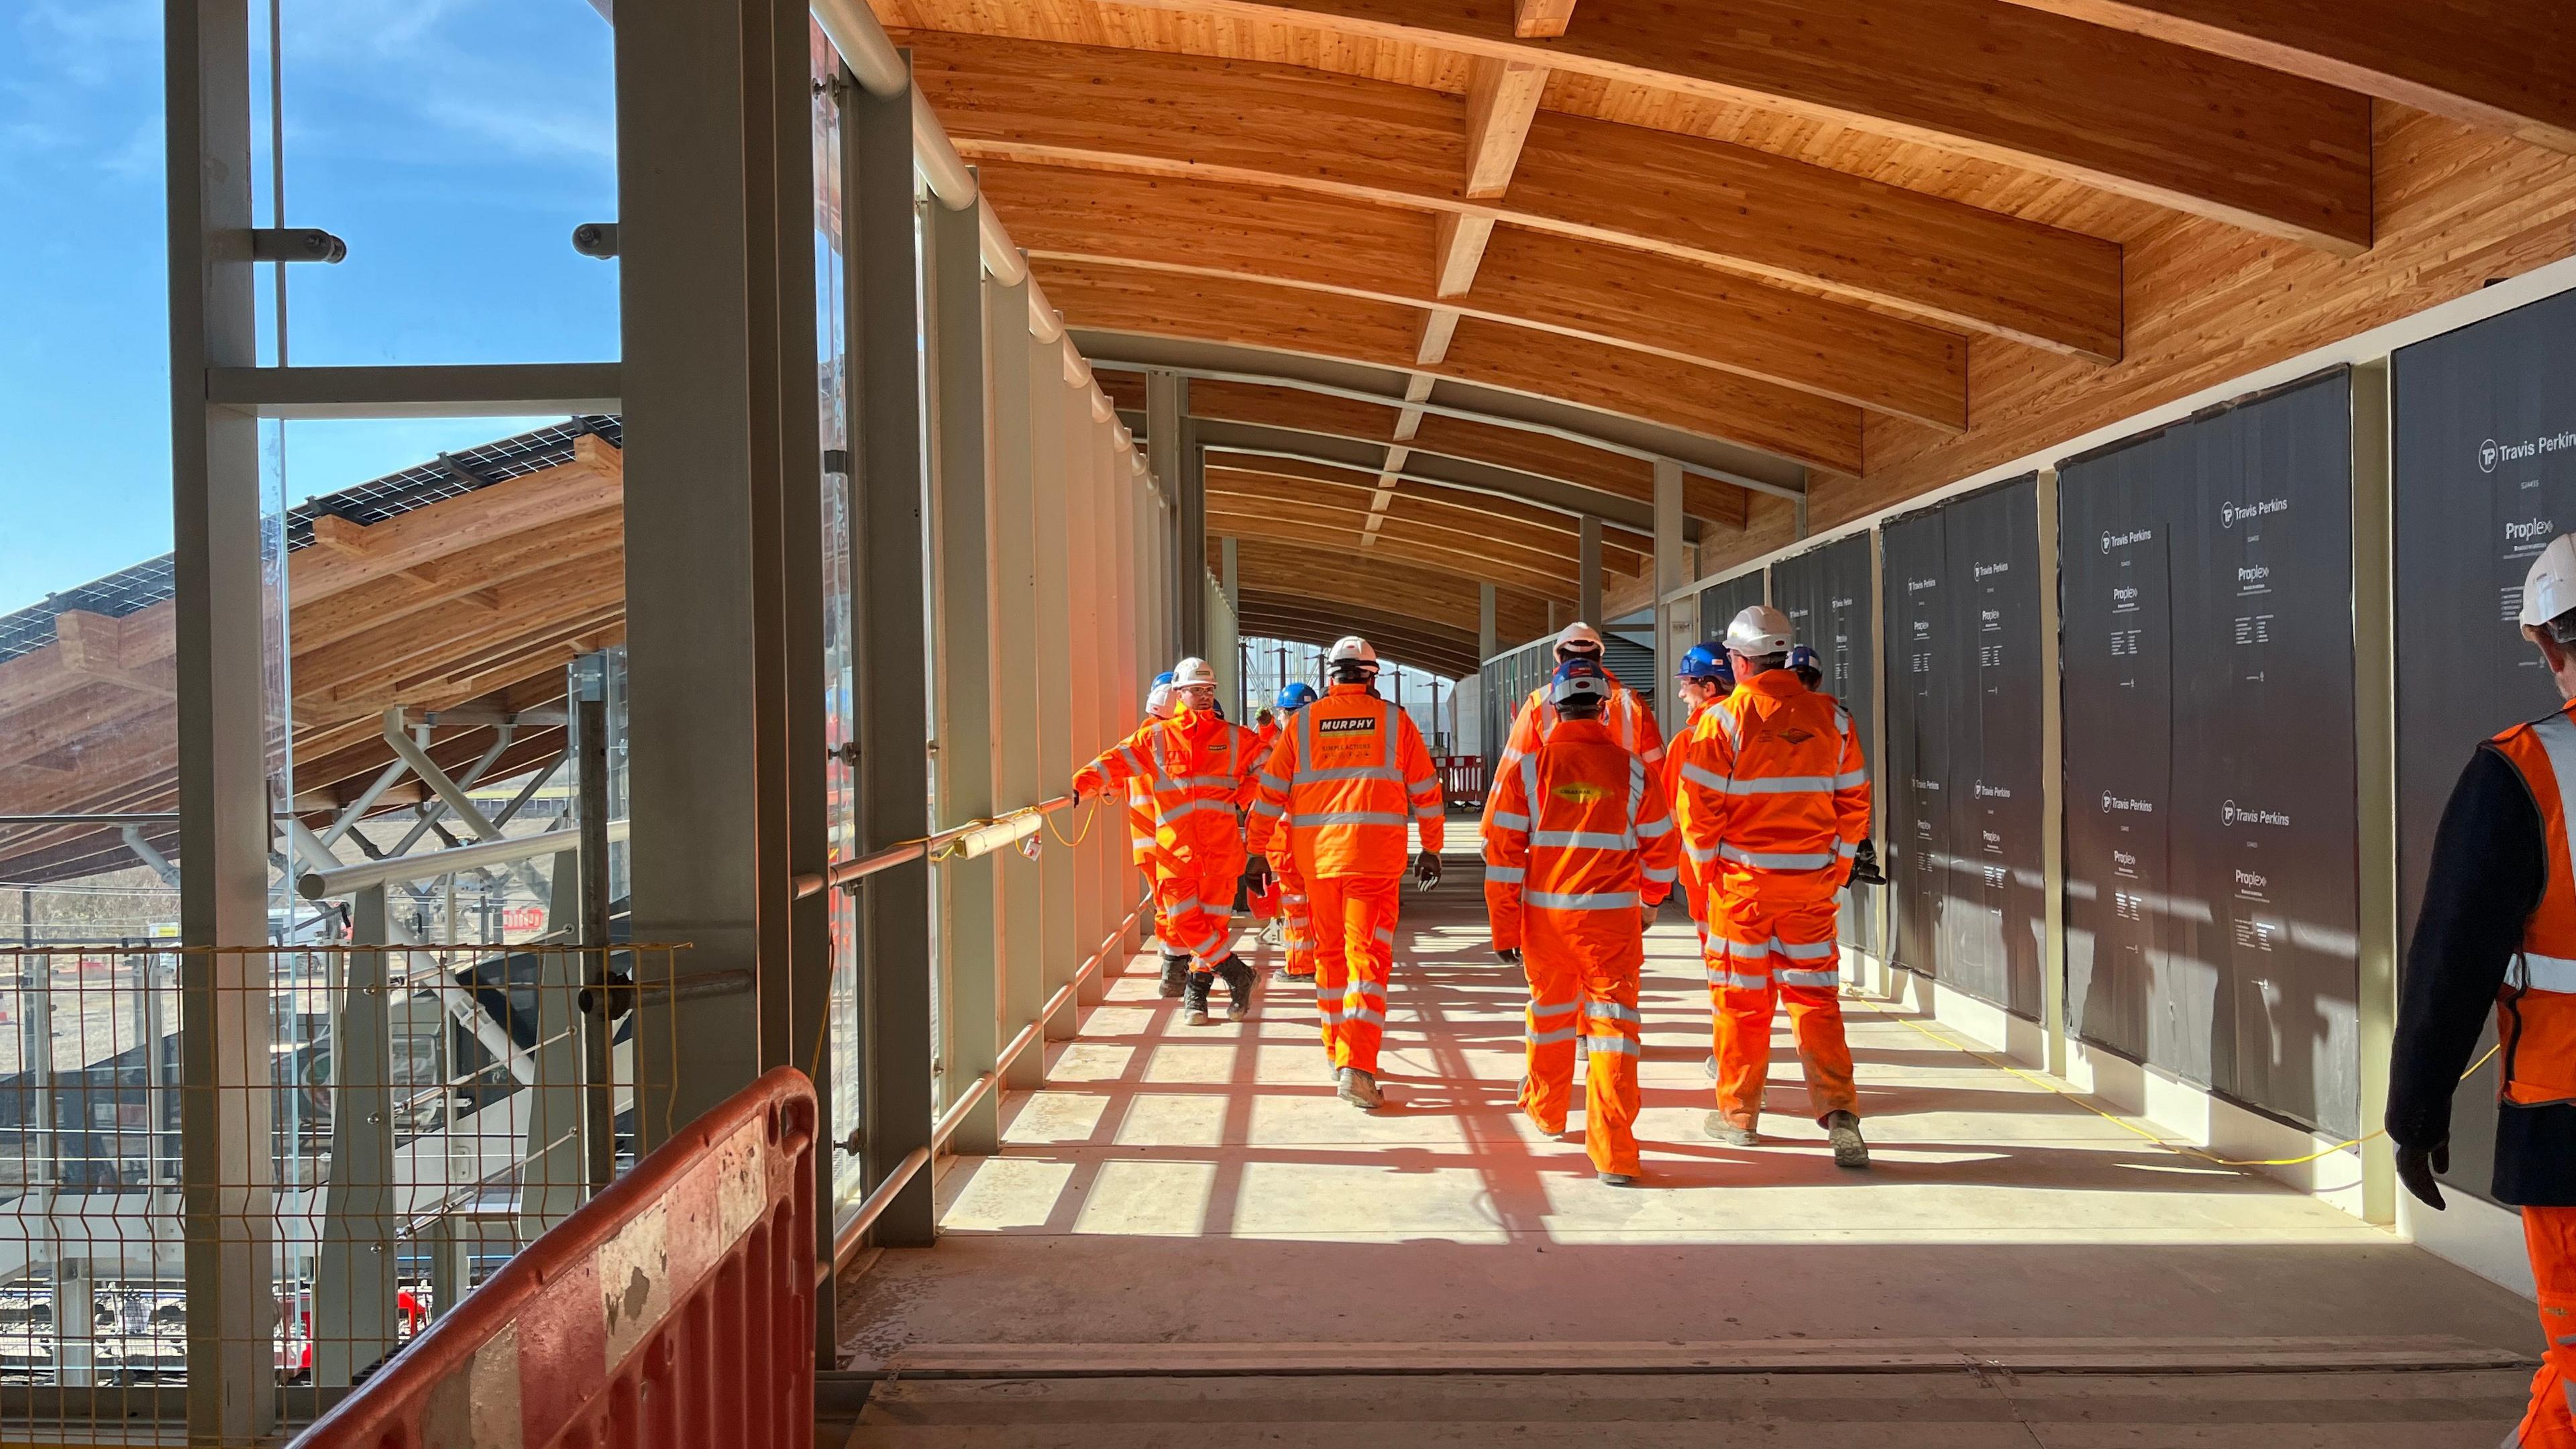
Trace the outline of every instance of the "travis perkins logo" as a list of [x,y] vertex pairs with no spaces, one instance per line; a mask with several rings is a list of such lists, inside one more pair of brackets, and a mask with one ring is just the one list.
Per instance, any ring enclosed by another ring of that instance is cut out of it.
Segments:
[[2106,791],[2101,797],[2101,809],[2105,812],[2118,811],[2140,813],[2153,813],[2155,807],[2151,801],[2122,797]]
[[2152,540],[2154,536],[2153,529],[2141,528],[2120,533],[2105,532],[2100,535],[2100,551],[2106,554],[2114,549]]
[[2247,824],[2286,827],[2291,824],[2290,817],[2282,812],[2239,805],[2231,799],[2222,803],[2222,820],[2224,825]]
[[2478,450],[2478,461],[2481,472],[2492,473],[2500,463],[2528,461],[2543,453],[2576,448],[2576,432],[2562,432],[2518,443],[2500,443],[2491,437],[2483,441]]
[[2235,522],[2287,511],[2288,501],[2285,497],[2251,502],[2228,502],[2221,505],[2222,526],[2232,527]]

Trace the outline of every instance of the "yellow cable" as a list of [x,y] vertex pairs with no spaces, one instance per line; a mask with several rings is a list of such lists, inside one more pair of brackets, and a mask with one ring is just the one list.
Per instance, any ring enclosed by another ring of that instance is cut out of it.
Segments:
[[[2384,1128],[2304,1156],[2279,1159],[2226,1159],[2188,1145],[2168,1141],[2092,1104],[2084,1096],[2048,1078],[2021,1069],[1924,1026],[1910,1018],[1894,1015],[1865,998],[1854,998],[1875,1013],[1909,1027],[1934,1040],[2024,1080],[2065,1097],[2119,1127],[2159,1147],[2215,1165],[2227,1167],[2283,1167],[2311,1163],[2386,1135]],[[2500,1050],[2500,1043],[2474,1061],[2460,1079],[2466,1081]]]
[[1088,836],[1097,820],[1099,812],[1098,807],[1103,797],[1095,794],[1082,803],[1088,807],[1083,811],[1081,831],[1070,839],[1066,839],[1056,828],[1051,816],[1043,817],[1047,831],[1059,844],[1069,848],[1081,844]]

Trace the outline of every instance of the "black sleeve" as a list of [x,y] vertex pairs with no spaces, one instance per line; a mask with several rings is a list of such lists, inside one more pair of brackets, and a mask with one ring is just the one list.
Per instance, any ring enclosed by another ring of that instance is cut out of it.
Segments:
[[2547,853],[2539,813],[2519,772],[2494,750],[2480,748],[2461,775],[2440,820],[2416,930],[2407,955],[2393,1045],[2386,1127],[2400,1145],[2427,1148],[2447,1138],[2453,1094],[2489,1018],[2528,919],[2545,889]]

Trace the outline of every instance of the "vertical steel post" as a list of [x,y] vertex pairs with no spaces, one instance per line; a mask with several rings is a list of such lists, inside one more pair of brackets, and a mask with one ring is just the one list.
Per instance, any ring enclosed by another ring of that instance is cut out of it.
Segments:
[[270,1023],[266,957],[216,949],[266,944],[269,837],[264,649],[266,607],[257,426],[250,416],[207,404],[208,368],[255,365],[248,28],[245,0],[174,0],[166,7],[165,98],[177,741],[181,856],[182,1140],[184,1275],[192,1307],[187,1326],[188,1433],[192,1442],[247,1442],[268,1432],[275,1419]]
[[[1033,803],[1066,787],[1041,770],[1040,687],[1038,552],[1053,544],[1036,531],[1030,409],[1031,340],[1026,282],[1006,287],[987,279],[985,312],[991,392],[991,522],[993,545],[994,772],[996,797],[1012,807]],[[1036,1020],[1045,997],[1041,982],[1042,864],[1005,857],[1001,871],[999,912],[1000,1018],[1007,1035]],[[998,1140],[998,1092],[962,1125],[955,1140],[959,1153],[989,1152]],[[1003,1086],[1030,1091],[1044,1082],[1044,1052],[1022,1051],[1005,1072]],[[1041,843],[1041,860],[1059,854],[1064,847]]]
[[[859,444],[853,508],[854,635],[859,850],[870,851],[927,833],[929,787],[921,678],[925,637],[925,534],[914,180],[910,94],[881,97],[853,88],[844,103],[844,224],[853,268],[850,283],[852,392]],[[913,1150],[928,1147],[933,1123],[931,965],[928,949],[929,865],[918,861],[870,876],[859,891],[861,1019],[866,1036],[864,1179],[871,1189]],[[924,1246],[935,1238],[932,1175],[922,1172],[889,1206],[875,1230],[880,1246]]]
[[[1039,766],[1048,792],[1069,788],[1076,761],[1077,727],[1073,711],[1071,592],[1075,561],[1070,558],[1065,412],[1071,407],[1071,393],[1062,380],[1060,343],[1041,342],[1032,336],[1029,354],[1027,407],[1033,443],[1036,557],[1036,612],[1032,621],[1038,654]],[[1042,853],[1041,1003],[1072,977],[1081,959],[1075,901],[1078,848]],[[1047,1021],[1043,1034],[1050,1039],[1074,1036],[1079,1016],[1070,1006]],[[1099,806],[1106,824],[1123,822],[1124,794],[1113,788]]]
[[[2358,810],[2358,1028],[2360,1120],[2368,1125],[2384,1119],[2398,998],[2401,943],[2398,936],[2393,515],[2390,364],[2383,357],[2356,365],[2352,372],[2353,599],[2355,624]],[[2393,1149],[2385,1135],[2376,1135],[2362,1142],[2362,1217],[2373,1224],[2393,1224],[2398,1208]]]
[[[402,1217],[393,1210],[394,1167],[388,956],[384,951],[361,951],[348,956],[331,1043],[331,1155],[326,1178],[310,1328],[315,1386],[344,1387],[396,1347],[396,1260]],[[352,936],[361,945],[388,945],[395,940],[385,886],[361,890],[354,901]]]
[[[957,211],[934,201],[925,213],[932,454],[932,520],[936,569],[932,628],[938,827],[946,828],[995,813],[993,521],[988,510],[984,291],[979,246],[983,201]],[[1004,857],[989,855],[942,865],[936,876],[942,955],[946,1081],[953,1094],[993,1067],[1001,1041],[997,876]],[[983,1145],[959,1150],[990,1151],[998,1133],[998,1115],[979,1108]]]
[[[1089,760],[1102,748],[1101,727],[1100,555],[1095,543],[1097,522],[1097,426],[1091,414],[1087,392],[1064,383],[1060,370],[1056,376],[1060,429],[1054,439],[1065,461],[1061,473],[1068,523],[1061,536],[1071,559],[1068,579],[1071,751],[1073,760]],[[1074,852],[1075,965],[1088,958],[1101,939],[1107,891],[1098,850],[1087,846]]]
[[1602,544],[1602,521],[1597,515],[1585,514],[1580,517],[1578,529],[1578,595],[1575,606],[1577,619],[1599,629],[1604,623],[1600,616],[1603,605]]
[[[1116,569],[1116,528],[1114,504],[1123,467],[1117,444],[1117,425],[1114,409],[1107,420],[1096,423],[1089,434],[1093,484],[1087,533],[1094,556],[1093,572],[1098,584],[1094,620],[1097,677],[1094,695],[1095,736],[1100,748],[1106,748],[1125,734],[1125,692],[1120,686],[1117,632],[1127,606]],[[1100,875],[1099,919],[1087,938],[1086,951],[1097,950],[1123,919],[1121,844],[1105,831],[1092,837],[1086,846],[1094,853]],[[1088,1005],[1105,998],[1109,974],[1105,968],[1094,975],[1083,996]]]
[[[1117,461],[1108,523],[1113,535],[1114,565],[1119,580],[1122,611],[1114,622],[1119,664],[1114,716],[1123,732],[1141,719],[1147,669],[1144,641],[1145,590],[1139,573],[1138,506],[1149,483],[1132,448]],[[1114,894],[1122,914],[1136,903],[1141,887],[1125,827],[1119,823],[1111,832],[1116,888]],[[1130,950],[1141,946],[1142,929],[1126,933],[1124,939]]]
[[2062,661],[2060,631],[2058,474],[2054,468],[2042,468],[2037,472],[2037,541],[2041,608],[2040,631],[2042,728],[2041,732],[2043,933],[2042,1026],[2044,1069],[2062,1077],[2067,1070],[2064,830]]
[[[554,890],[559,900],[569,890],[575,899],[578,927],[574,939],[582,948],[579,977],[590,990],[587,1010],[581,1014],[582,1162],[586,1188],[593,1193],[605,1188],[613,1176],[615,1158],[613,1048],[617,1004],[607,989],[611,931],[607,656],[595,653],[577,658],[570,667],[570,733],[577,799],[578,851],[558,854]],[[569,861],[578,873],[577,881],[565,880],[562,866]]]
[[1667,739],[1678,730],[1682,717],[1673,668],[1692,642],[1683,623],[1678,602],[1669,598],[1687,583],[1683,469],[1677,460],[1657,457],[1653,466],[1653,556],[1651,572],[1654,595],[1652,610],[1657,651],[1653,699],[1660,726]]
[[1227,609],[1227,627],[1220,657],[1215,660],[1235,721],[1250,726],[1251,704],[1245,686],[1242,652],[1239,540],[1231,535],[1220,538],[1219,584]]

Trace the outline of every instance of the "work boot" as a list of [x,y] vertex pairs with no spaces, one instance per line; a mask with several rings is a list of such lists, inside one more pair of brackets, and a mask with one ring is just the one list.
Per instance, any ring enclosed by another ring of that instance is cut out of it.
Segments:
[[1365,1110],[1373,1110],[1383,1105],[1384,1098],[1371,1073],[1354,1067],[1344,1067],[1338,1074],[1337,1095],[1343,1100]]
[[1183,997],[1191,959],[1185,954],[1164,953],[1161,957],[1160,994],[1165,1000]]
[[1209,1024],[1209,995],[1215,979],[1213,971],[1193,970],[1187,974],[1182,1001],[1182,1018],[1185,1025],[1204,1026]]
[[1602,1171],[1597,1173],[1597,1180],[1603,1185],[1621,1188],[1639,1186],[1641,1174]]
[[1760,1140],[1755,1130],[1733,1124],[1721,1111],[1710,1111],[1705,1118],[1704,1126],[1707,1136],[1723,1144],[1740,1147],[1758,1146]]
[[1825,1120],[1836,1165],[1843,1168],[1858,1169],[1867,1168],[1870,1162],[1869,1149],[1860,1132],[1859,1120],[1854,1112],[1841,1110],[1829,1114]]
[[1239,1022],[1249,1015],[1258,977],[1252,968],[1232,954],[1216,965],[1216,972],[1225,981],[1228,997],[1227,1018]]

